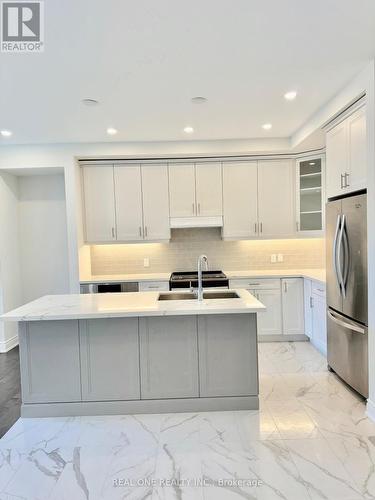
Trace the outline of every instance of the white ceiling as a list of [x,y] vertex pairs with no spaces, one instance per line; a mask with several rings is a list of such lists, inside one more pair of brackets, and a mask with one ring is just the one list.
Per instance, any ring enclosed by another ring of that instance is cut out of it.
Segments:
[[[41,54],[0,54],[0,129],[10,129],[14,133],[11,139],[1,139],[1,144],[16,143],[191,140],[267,137],[289,137],[323,104],[360,71],[375,54],[375,0],[191,0],[187,2],[171,0],[45,0],[45,52]],[[98,107],[85,107],[80,103],[82,98],[95,98],[101,102]],[[298,90],[298,98],[293,102],[287,102],[282,98],[285,91]],[[209,102],[202,105],[191,104],[192,96],[206,96]],[[116,127],[120,132],[114,137],[106,136],[108,126]],[[187,125],[193,125],[195,133],[188,136],[181,130]],[[267,132],[260,127],[265,121],[273,124],[272,130]]]

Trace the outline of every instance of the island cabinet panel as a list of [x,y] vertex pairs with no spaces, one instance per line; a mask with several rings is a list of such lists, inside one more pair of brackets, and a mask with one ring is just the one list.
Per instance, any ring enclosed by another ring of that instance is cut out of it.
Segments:
[[138,318],[109,318],[106,319],[80,320],[80,327],[82,401],[129,400],[140,399],[139,353]]
[[141,398],[146,399],[189,398],[199,396],[198,369],[197,320],[196,316],[169,316],[167,317],[152,317],[139,319],[140,335]]
[[78,320],[65,320],[63,321],[37,321],[20,323],[19,339],[20,345],[20,357],[22,389],[22,397],[23,403],[74,402],[81,400],[81,392]]
[[239,396],[249,396],[258,394],[257,354],[256,315],[240,314],[238,315],[210,315],[198,317],[199,365],[200,397]]

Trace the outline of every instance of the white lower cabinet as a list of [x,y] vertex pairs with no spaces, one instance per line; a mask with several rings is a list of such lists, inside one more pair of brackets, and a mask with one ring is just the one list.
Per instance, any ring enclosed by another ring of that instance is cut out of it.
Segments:
[[165,317],[139,318],[140,340],[141,399],[189,398],[199,396],[198,377],[198,353],[197,330],[197,320],[195,316],[169,316]]
[[281,280],[282,290],[282,300],[283,322],[283,331],[284,335],[302,335],[305,333],[304,326],[304,297],[303,278],[287,278]]
[[267,309],[264,313],[259,313],[257,322],[258,328],[258,335],[278,335],[282,334],[282,318],[281,295],[280,286],[278,289],[270,290],[253,291],[259,301],[265,305]]
[[313,327],[312,304],[312,282],[308,279],[304,279],[304,303],[305,325],[305,333],[311,340]]
[[138,318],[112,318],[108,319],[80,320],[80,345],[81,365],[82,401],[127,400],[140,399],[139,379]]
[[305,303],[306,333],[310,338],[311,343],[323,354],[327,355],[327,330],[326,307],[326,286],[320,283],[306,279],[305,280],[304,288],[305,290]]

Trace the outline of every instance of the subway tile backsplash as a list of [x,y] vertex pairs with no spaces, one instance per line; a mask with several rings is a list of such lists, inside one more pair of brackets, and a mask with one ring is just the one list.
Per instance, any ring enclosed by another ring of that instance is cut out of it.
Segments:
[[[173,229],[170,243],[141,244],[99,245],[91,246],[91,270],[93,275],[169,272],[183,270],[191,270],[196,268],[197,257],[204,252],[208,256],[210,269],[238,270],[310,268],[325,268],[325,250],[324,239],[261,240],[243,241],[222,241],[220,229],[216,228],[200,228],[198,229]],[[283,262],[271,263],[271,254],[283,254]],[[144,258],[149,258],[150,266],[146,268],[142,265]]]

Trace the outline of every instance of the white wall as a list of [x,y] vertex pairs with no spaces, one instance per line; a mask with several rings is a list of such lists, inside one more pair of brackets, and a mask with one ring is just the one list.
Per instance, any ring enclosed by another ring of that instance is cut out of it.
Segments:
[[[18,306],[22,303],[22,295],[20,265],[18,217],[18,185],[17,178],[7,173],[0,173],[0,283],[0,314],[8,311]],[[6,323],[0,322],[0,352],[5,352],[14,346],[18,343],[17,332],[17,325],[14,323]]]
[[54,294],[69,293],[68,251],[67,238],[66,208],[64,175],[43,175],[19,177],[19,202],[18,206],[20,245],[20,261],[23,286],[23,302],[27,302],[47,294]]

